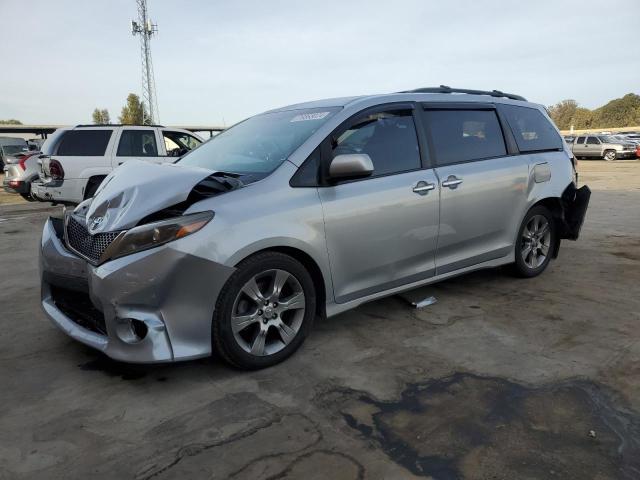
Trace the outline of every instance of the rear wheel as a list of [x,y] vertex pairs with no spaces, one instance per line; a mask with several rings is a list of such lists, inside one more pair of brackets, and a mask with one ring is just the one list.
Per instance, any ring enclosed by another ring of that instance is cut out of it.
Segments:
[[27,201],[32,202],[36,201],[30,194],[26,193],[21,193],[20,195],[23,199]]
[[548,265],[550,261],[558,240],[555,223],[550,211],[545,206],[537,206],[529,210],[521,225],[516,243],[515,255],[516,259],[514,268],[517,275],[523,277],[533,277],[538,275],[544,271]]
[[617,155],[615,150],[606,150],[604,154],[604,160],[608,161],[612,161],[616,160]]
[[236,271],[228,280],[218,298],[213,319],[212,338],[214,350],[229,363],[242,369],[257,369],[271,366],[284,360],[299,348],[312,327],[316,309],[316,296],[312,278],[303,265],[293,258],[278,252],[265,252],[249,258],[239,264]]

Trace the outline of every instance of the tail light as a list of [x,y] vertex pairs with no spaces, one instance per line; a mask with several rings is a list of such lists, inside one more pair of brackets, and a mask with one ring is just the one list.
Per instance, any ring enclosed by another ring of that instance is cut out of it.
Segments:
[[23,155],[23,157],[19,160],[19,164],[20,168],[22,168],[23,171],[26,170],[25,162],[31,157],[37,154],[39,152],[35,152],[31,153],[28,153]]
[[59,180],[64,178],[64,171],[62,166],[59,161],[54,159],[50,159],[49,164],[49,175],[50,175],[52,179]]

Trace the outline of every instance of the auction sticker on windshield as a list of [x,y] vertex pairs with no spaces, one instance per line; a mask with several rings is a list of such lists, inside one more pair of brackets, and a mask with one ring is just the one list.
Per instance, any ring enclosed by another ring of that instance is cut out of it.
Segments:
[[332,112],[320,112],[300,114],[297,115],[290,120],[290,122],[296,122],[314,120],[319,120],[324,118]]

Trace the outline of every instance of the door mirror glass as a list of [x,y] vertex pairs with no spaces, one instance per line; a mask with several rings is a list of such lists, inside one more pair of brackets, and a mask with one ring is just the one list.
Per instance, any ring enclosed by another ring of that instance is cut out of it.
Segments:
[[372,174],[374,170],[372,161],[368,154],[361,154],[341,154],[334,157],[329,168],[329,174],[330,178],[355,178],[368,176]]

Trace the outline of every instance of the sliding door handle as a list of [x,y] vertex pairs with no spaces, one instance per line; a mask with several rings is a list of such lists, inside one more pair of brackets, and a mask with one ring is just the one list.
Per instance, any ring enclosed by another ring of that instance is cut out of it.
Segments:
[[413,193],[414,192],[421,195],[425,195],[430,191],[435,189],[435,184],[426,182],[424,181],[419,181],[413,189]]
[[457,186],[463,182],[463,180],[458,178],[454,175],[450,175],[447,179],[440,184],[444,187],[447,187],[451,189],[453,189],[457,188]]

